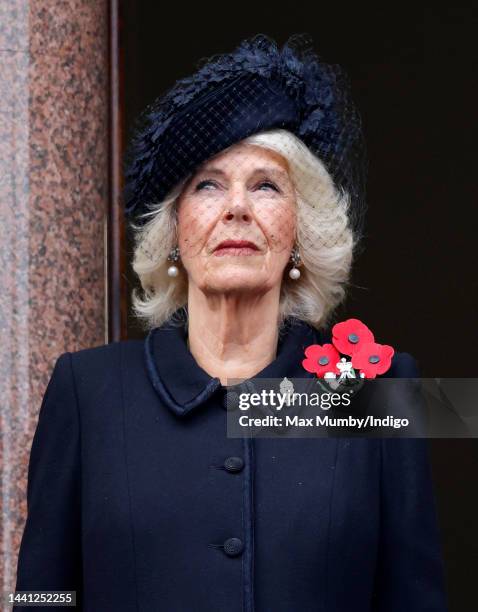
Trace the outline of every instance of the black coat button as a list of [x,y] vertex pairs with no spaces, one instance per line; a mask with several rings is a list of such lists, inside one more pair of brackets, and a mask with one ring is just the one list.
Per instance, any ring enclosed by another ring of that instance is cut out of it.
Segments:
[[238,556],[243,552],[244,546],[242,540],[238,538],[228,538],[224,543],[224,550],[225,554],[231,557]]
[[244,465],[244,461],[241,457],[231,456],[233,457],[228,457],[224,462],[224,466],[227,471],[230,472],[235,473],[239,472],[243,469]]

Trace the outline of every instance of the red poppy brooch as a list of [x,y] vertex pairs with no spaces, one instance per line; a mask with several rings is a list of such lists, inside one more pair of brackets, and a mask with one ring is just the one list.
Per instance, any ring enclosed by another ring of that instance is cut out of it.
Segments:
[[336,324],[332,329],[332,344],[319,345],[315,344],[306,347],[302,365],[306,371],[316,374],[318,378],[324,379],[333,388],[365,378],[374,378],[385,373],[390,368],[394,350],[392,346],[377,343],[373,333],[364,323],[357,319],[352,318]]

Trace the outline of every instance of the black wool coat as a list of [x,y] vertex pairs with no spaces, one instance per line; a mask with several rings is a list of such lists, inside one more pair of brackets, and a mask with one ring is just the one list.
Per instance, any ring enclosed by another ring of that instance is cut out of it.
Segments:
[[[128,340],[59,355],[45,393],[31,450],[28,475],[28,514],[18,559],[17,590],[76,590],[79,609],[91,612],[443,612],[447,610],[441,552],[426,439],[414,438],[227,438],[225,388],[199,366],[186,346],[186,330],[168,323],[151,331],[145,340]],[[326,341],[326,336],[304,323],[291,326],[280,340],[276,359],[259,374],[264,377],[305,376],[301,363],[305,346]],[[394,377],[418,377],[415,359],[406,353],[397,353],[387,374]]]

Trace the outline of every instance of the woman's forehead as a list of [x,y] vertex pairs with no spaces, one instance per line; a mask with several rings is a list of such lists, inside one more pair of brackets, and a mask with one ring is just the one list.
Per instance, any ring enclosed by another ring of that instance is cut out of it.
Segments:
[[288,162],[283,156],[276,152],[256,145],[238,143],[206,161],[198,168],[196,173],[205,172],[212,172],[218,174],[224,174],[236,169],[256,171],[264,171],[279,174],[287,174],[288,168]]

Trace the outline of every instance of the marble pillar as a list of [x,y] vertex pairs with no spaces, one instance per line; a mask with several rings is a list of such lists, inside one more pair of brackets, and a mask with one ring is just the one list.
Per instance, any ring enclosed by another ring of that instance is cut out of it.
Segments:
[[43,395],[56,360],[62,352],[105,344],[105,244],[108,189],[108,5],[105,0],[0,0],[0,398],[0,574],[2,591],[15,590],[17,555],[26,515],[26,483],[29,453]]

